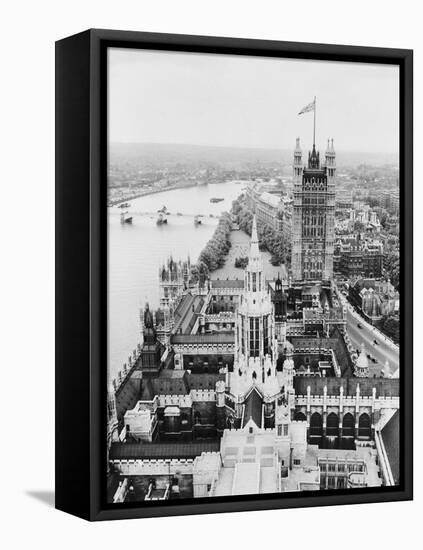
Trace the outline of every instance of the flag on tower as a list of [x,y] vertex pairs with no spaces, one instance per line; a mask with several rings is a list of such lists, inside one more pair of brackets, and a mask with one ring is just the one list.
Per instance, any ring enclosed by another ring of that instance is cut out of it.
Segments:
[[315,111],[316,101],[315,97],[314,100],[303,108],[301,110],[298,114],[299,115],[303,114],[308,112]]

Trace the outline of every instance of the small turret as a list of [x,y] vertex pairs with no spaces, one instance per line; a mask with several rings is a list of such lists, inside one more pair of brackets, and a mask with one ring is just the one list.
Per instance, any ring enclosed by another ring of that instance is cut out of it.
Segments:
[[252,225],[252,231],[250,243],[250,257],[255,258],[260,255],[259,248],[259,242],[258,238],[257,229],[256,217],[254,214]]
[[309,152],[308,164],[308,168],[312,170],[316,170],[320,169],[320,156],[319,152],[316,151],[315,144],[313,144],[313,148],[311,152]]
[[355,370],[355,375],[358,377],[368,377],[369,375],[369,364],[364,343],[362,343],[361,347],[361,351],[356,363]]
[[275,292],[282,292],[282,280],[281,282],[279,271],[278,274],[277,278],[275,282]]
[[294,366],[293,354],[294,348],[292,344],[288,341],[286,341],[285,346],[285,359],[283,363],[283,374],[284,378],[285,394],[289,391],[289,389],[293,387],[293,381],[295,373]]
[[252,228],[249,257],[247,266],[245,270],[245,289],[249,292],[262,292],[264,289],[264,270],[262,256],[259,249],[259,242],[257,230],[256,216],[254,215],[252,224]]
[[276,436],[278,440],[283,439],[289,440],[289,433],[290,417],[288,405],[285,397],[281,397],[277,402],[275,414],[275,420]]
[[328,140],[327,147],[325,154],[325,160],[329,182],[333,181],[335,176],[336,170],[336,155],[334,147],[334,142],[333,138]]
[[296,142],[296,146],[294,152],[294,162],[293,166],[294,178],[294,183],[300,183],[302,178],[303,167],[302,156],[302,152],[300,143],[300,139],[301,138],[297,137]]

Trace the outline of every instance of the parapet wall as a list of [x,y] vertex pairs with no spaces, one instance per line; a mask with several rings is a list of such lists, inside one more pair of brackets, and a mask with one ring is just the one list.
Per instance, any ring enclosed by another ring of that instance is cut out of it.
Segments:
[[151,459],[147,460],[139,459],[120,459],[118,460],[111,460],[110,463],[121,475],[159,475],[192,474],[194,461],[193,459]]
[[213,403],[216,399],[216,394],[214,390],[200,389],[193,390],[189,393],[193,402],[206,401],[204,402],[213,401]]
[[159,395],[158,398],[159,406],[162,407],[173,406],[184,407],[188,408],[192,407],[192,400],[190,395]]
[[327,377],[323,378],[309,377],[296,377],[294,380],[294,387],[296,395],[307,395],[307,388],[310,387],[311,396],[322,396],[324,392],[324,387],[326,387],[328,396],[334,395],[339,396],[341,385],[343,388],[344,396],[355,396],[358,384],[361,396],[372,396],[374,387],[376,390],[376,397],[399,397],[399,379],[373,378],[343,378]]

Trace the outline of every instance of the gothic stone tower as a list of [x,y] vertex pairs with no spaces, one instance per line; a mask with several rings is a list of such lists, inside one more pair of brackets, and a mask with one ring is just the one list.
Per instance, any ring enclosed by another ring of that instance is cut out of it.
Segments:
[[158,341],[152,314],[147,303],[144,313],[143,345],[141,352],[141,366],[144,373],[157,374],[160,370],[160,362],[162,351],[162,347],[159,341]]
[[336,157],[332,140],[328,145],[325,155],[325,164],[321,165],[320,156],[313,143],[313,150],[309,154],[307,167],[303,167],[300,140],[297,139],[294,155],[294,197],[292,243],[292,275],[294,280],[328,280],[333,277],[334,230],[335,220],[335,191]]
[[247,392],[252,385],[258,386],[264,395],[269,397],[279,393],[276,375],[277,345],[275,333],[274,307],[265,281],[263,265],[257,233],[256,220],[254,216],[253,223],[248,264],[245,270],[245,277],[244,290],[241,297],[236,319],[234,371],[231,378],[231,392],[235,395],[241,396]]

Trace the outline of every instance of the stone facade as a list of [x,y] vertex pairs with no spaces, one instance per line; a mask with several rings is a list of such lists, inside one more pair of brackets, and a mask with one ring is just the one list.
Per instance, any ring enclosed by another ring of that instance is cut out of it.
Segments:
[[294,195],[292,237],[292,275],[294,280],[330,280],[333,274],[334,233],[335,221],[335,200],[336,158],[332,140],[328,145],[325,155],[325,165],[321,166],[319,154],[313,144],[313,149],[309,156],[307,166],[303,166],[302,153],[299,139],[298,138],[294,154]]

